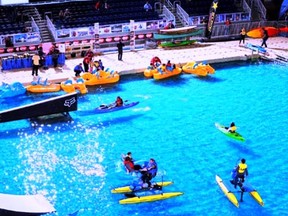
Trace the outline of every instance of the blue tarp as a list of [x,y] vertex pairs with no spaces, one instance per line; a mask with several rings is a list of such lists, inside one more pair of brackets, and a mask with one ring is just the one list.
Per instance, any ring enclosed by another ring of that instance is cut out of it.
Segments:
[[[12,58],[4,59],[2,60],[2,64],[3,70],[9,70],[25,68],[31,68],[32,70],[32,60],[31,56],[30,58],[25,57],[27,58]],[[51,55],[47,55],[45,58],[44,66],[50,67],[48,66],[53,66],[52,57]],[[61,53],[58,58],[58,65],[63,66],[65,63],[65,54],[63,53]]]
[[288,11],[288,0],[283,0],[283,2],[280,9],[279,15],[279,19],[283,18],[285,14],[286,11]]

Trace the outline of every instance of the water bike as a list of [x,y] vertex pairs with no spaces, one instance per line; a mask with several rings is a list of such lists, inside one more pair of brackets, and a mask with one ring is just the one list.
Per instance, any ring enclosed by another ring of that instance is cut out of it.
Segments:
[[221,132],[227,136],[233,139],[240,141],[245,141],[245,139],[242,135],[237,132],[235,132],[233,133],[228,131],[225,127],[225,126],[222,125],[218,123],[215,123],[215,127]]
[[181,192],[169,192],[163,193],[162,190],[158,190],[154,191],[148,190],[150,191],[146,191],[145,194],[135,193],[133,197],[126,198],[119,201],[120,204],[134,204],[146,202],[153,202],[155,201],[167,199],[183,195],[183,193]]
[[[129,185],[130,186],[125,186],[116,188],[111,190],[111,193],[118,194],[128,193],[132,193],[138,191],[138,192],[141,191],[149,190],[152,188],[142,188],[135,191],[133,186]],[[174,183],[171,181],[162,181],[164,182],[160,182],[152,183],[153,187],[153,189],[162,189],[162,187],[165,187],[170,185]]]
[[236,189],[233,190],[230,185],[232,184],[223,180],[217,174],[216,176],[216,181],[218,185],[221,189],[222,191],[232,204],[236,206],[237,207],[239,207],[239,203],[237,198],[236,197],[235,193],[241,193],[241,201],[242,199],[243,193],[248,192],[254,199],[259,205],[264,206],[264,203],[260,195],[256,189],[254,189],[252,185],[246,182],[245,183],[241,188],[241,191],[236,191]]

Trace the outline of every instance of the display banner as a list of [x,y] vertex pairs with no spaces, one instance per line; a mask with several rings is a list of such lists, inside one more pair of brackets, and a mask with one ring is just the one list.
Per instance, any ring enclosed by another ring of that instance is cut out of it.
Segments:
[[206,28],[205,36],[209,39],[211,38],[213,26],[214,26],[214,22],[216,17],[216,10],[218,6],[218,0],[213,0],[213,2],[212,2],[209,14],[209,17]]

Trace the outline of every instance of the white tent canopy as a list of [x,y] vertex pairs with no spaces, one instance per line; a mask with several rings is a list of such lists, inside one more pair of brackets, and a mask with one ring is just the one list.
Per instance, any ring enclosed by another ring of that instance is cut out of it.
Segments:
[[36,214],[43,213],[48,213],[56,211],[54,208],[44,196],[40,194],[32,195],[21,195],[1,194],[0,192],[0,209],[17,212],[28,213],[38,213]]

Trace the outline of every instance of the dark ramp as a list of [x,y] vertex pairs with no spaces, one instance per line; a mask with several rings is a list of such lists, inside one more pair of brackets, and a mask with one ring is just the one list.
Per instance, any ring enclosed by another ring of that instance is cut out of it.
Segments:
[[0,114],[0,123],[2,122],[6,122],[23,119],[33,118],[35,117],[48,115],[60,113],[67,113],[71,111],[76,111],[77,109],[78,97],[77,99],[77,94],[76,92],[74,93],[66,94],[61,96],[55,97],[37,102],[23,106],[18,107],[7,110],[1,111]]

